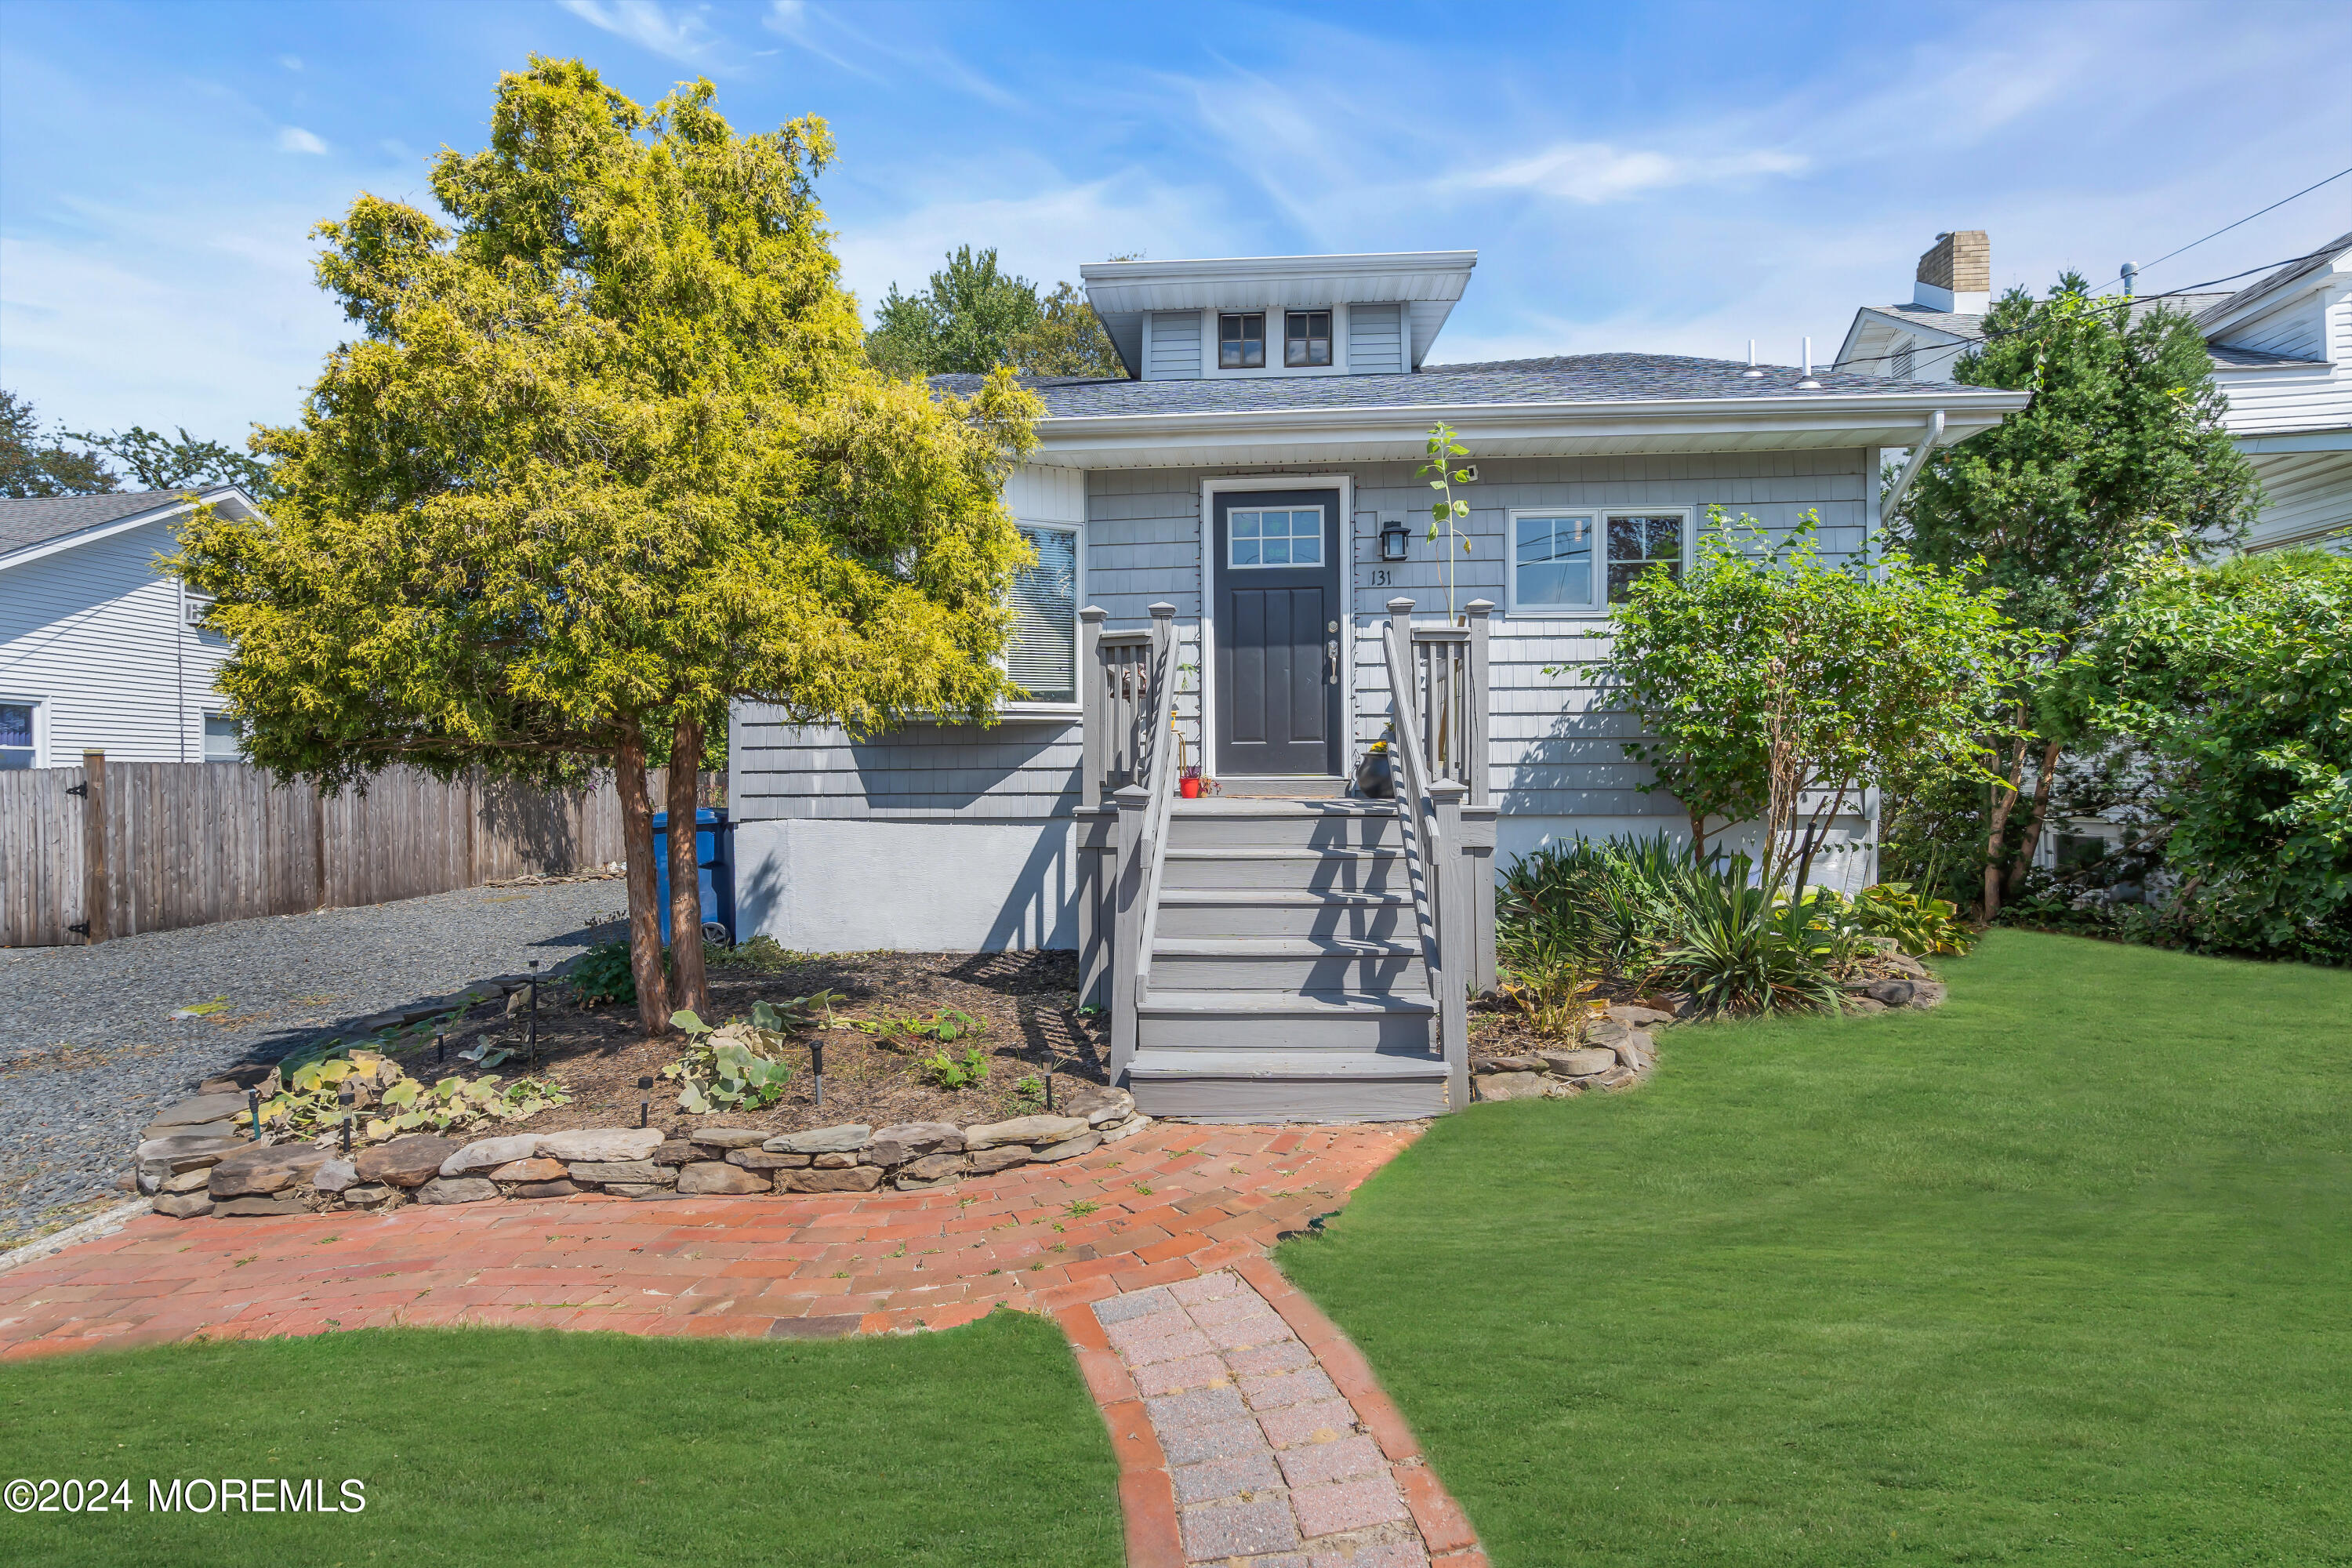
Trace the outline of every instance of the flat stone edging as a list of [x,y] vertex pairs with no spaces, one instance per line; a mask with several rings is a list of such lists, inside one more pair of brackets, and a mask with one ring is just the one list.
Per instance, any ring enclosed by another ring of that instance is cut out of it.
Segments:
[[629,1199],[875,1192],[887,1181],[896,1192],[921,1191],[1015,1167],[1073,1161],[1150,1126],[1127,1092],[1087,1084],[1066,1089],[1058,1110],[960,1128],[950,1123],[848,1124],[776,1134],[757,1128],[699,1128],[676,1138],[652,1128],[587,1129],[540,1134],[522,1132],[466,1141],[418,1133],[341,1155],[330,1142],[256,1143],[219,1134],[152,1138],[139,1146],[134,1177],[155,1212],[179,1219],[396,1209],[413,1203],[440,1205],[574,1196],[592,1192]]

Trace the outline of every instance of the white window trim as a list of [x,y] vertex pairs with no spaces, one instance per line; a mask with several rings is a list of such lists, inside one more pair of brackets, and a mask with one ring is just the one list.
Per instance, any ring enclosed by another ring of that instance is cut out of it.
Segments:
[[1354,755],[1357,693],[1354,643],[1360,623],[1385,617],[1385,611],[1360,612],[1355,608],[1359,588],[1355,499],[1352,475],[1305,475],[1276,473],[1203,479],[1196,539],[1199,561],[1202,563],[1198,635],[1198,721],[1202,773],[1215,778],[1222,761],[1216,754],[1216,684],[1214,614],[1223,564],[1213,545],[1215,496],[1226,491],[1338,490],[1343,648],[1340,663],[1343,769]]
[[[1310,563],[1290,562],[1277,563],[1237,563],[1232,560],[1233,539],[1229,528],[1227,553],[1222,564],[1223,570],[1239,572],[1297,570],[1305,567],[1318,570],[1326,569],[1331,563],[1320,560]],[[1327,532],[1329,520],[1324,513],[1325,508],[1318,502],[1311,508],[1295,504],[1287,506],[1255,509],[1261,511],[1271,510],[1292,512],[1312,510],[1318,515],[1317,537],[1319,543]],[[1294,533],[1287,536],[1294,539],[1299,537]]]
[[[1077,641],[1075,610],[1087,606],[1087,543],[1085,525],[1078,521],[1015,518],[1018,529],[1067,532],[1074,537],[1075,599],[1072,630],[1074,681],[1083,682],[1087,673],[1076,667]],[[1006,700],[999,706],[1000,715],[1009,718],[1077,718],[1083,715],[1082,700]],[[1008,660],[1001,653],[996,662],[1001,669],[1008,668]]]
[[[1204,307],[1202,311],[1202,379],[1244,379],[1348,374],[1349,305],[1345,303],[1319,304],[1253,304],[1243,306]],[[1332,314],[1332,364],[1321,366],[1292,367],[1281,364],[1285,312],[1293,310],[1327,310]],[[1253,313],[1264,311],[1268,322],[1267,363],[1264,368],[1223,369],[1217,366],[1220,315],[1229,313]]]
[[0,689],[0,701],[12,705],[29,705],[32,709],[32,769],[41,769],[51,765],[49,754],[49,700],[47,697]]
[[[233,715],[224,708],[207,707],[199,709],[197,736],[200,752],[198,761],[209,763],[215,761],[241,762],[245,760],[242,750],[234,757],[217,760],[209,754],[210,736],[204,731],[205,721],[215,719],[233,719]],[[239,721],[239,740],[244,738],[241,721]]]
[[[1685,577],[1692,569],[1695,549],[1695,506],[1621,505],[1604,506],[1572,504],[1557,506],[1517,508],[1507,510],[1503,542],[1507,570],[1507,614],[1513,618],[1607,620],[1611,607],[1607,601],[1606,521],[1612,516],[1677,517],[1680,521],[1680,564]],[[1522,516],[1544,518],[1568,516],[1590,517],[1595,522],[1593,574],[1596,603],[1588,605],[1522,605],[1517,592],[1517,523]]]

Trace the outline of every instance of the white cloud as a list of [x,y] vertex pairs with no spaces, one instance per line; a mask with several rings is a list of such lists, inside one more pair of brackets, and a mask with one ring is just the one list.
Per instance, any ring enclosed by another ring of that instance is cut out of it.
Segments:
[[[803,0],[772,0],[764,20],[767,28],[836,68],[867,80],[886,81],[889,77],[850,58],[850,50],[880,57],[903,75],[908,71],[1006,109],[1024,107],[1028,101],[1003,89],[940,47],[897,42],[866,33],[849,25],[837,12],[814,6]],[[835,48],[821,33],[838,39],[843,47]]]
[[1558,144],[1537,153],[1460,178],[1459,183],[1480,189],[1521,189],[1570,201],[1594,205],[1680,186],[1710,185],[1768,175],[1792,175],[1806,172],[1810,161],[1793,153],[1764,149],[1713,156],[1685,157],[1653,151],[1622,149],[1601,142]]
[[705,66],[716,39],[698,13],[665,7],[656,0],[559,0],[563,9],[593,26],[663,57],[687,64]]
[[304,68],[302,60],[297,56],[290,54],[284,54],[277,57],[277,63],[289,71],[300,72]]
[[322,155],[329,152],[328,145],[315,134],[300,127],[288,126],[279,130],[276,144],[280,152],[307,154]]

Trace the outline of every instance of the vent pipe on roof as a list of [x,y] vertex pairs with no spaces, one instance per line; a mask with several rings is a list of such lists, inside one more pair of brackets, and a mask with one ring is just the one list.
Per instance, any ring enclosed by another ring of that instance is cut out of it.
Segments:
[[1758,367],[1757,357],[1756,340],[1748,340],[1748,368],[1741,373],[1743,378],[1760,378],[1764,373]]
[[1821,384],[1813,376],[1811,358],[1811,350],[1810,335],[1802,339],[1803,378],[1796,384],[1798,389],[1820,389]]
[[2136,287],[2138,269],[2135,264],[2127,261],[2121,267],[2120,275],[2126,298],[2136,296]]

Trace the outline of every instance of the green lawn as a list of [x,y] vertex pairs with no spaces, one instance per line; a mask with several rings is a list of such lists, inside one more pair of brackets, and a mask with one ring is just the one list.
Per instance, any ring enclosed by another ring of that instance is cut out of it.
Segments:
[[2352,1563],[2352,973],[2215,961],[2044,935],[1995,931],[1973,957],[1944,963],[1951,1000],[1935,1013],[1674,1031],[1655,1081],[1634,1094],[1482,1106],[1446,1121],[1366,1186],[1323,1236],[1288,1245],[1280,1263],[1360,1342],[1483,1534],[1496,1564]]
[[[1122,1552],[1115,1458],[1062,1335],[1049,1320],[1004,1312],[940,1334],[816,1342],[694,1341],[491,1330],[390,1331],[74,1356],[0,1368],[0,1478],[132,1477],[139,1510],[124,1515],[0,1514],[0,1563],[274,1567],[362,1563],[572,1568],[644,1563],[709,1568],[736,1563],[929,1568],[932,1565],[1118,1565]],[[146,1478],[350,1477],[365,1481],[365,1511],[341,1515],[161,1515],[146,1511]]]

